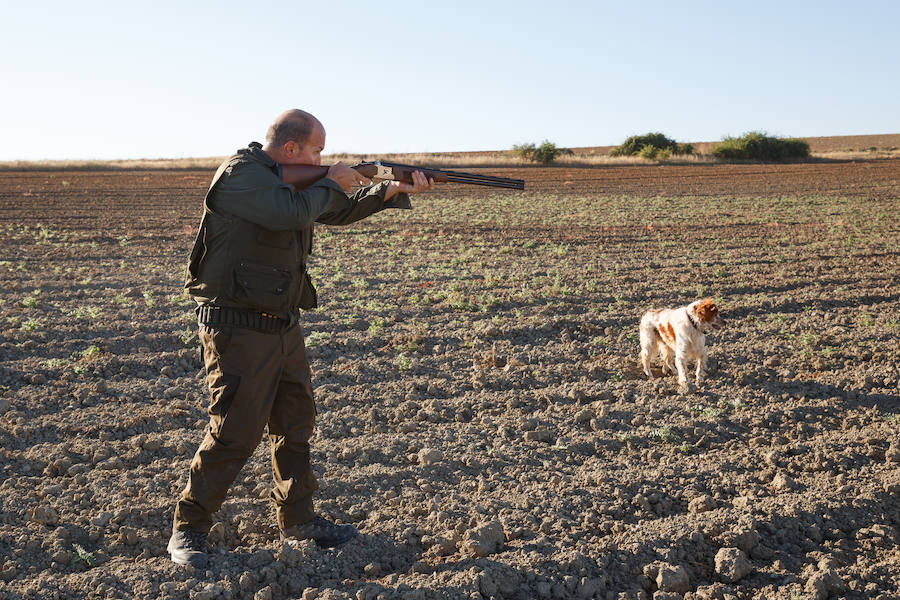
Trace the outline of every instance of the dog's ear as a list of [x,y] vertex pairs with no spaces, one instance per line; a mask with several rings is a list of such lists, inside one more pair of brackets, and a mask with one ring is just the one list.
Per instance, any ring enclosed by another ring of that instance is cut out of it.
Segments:
[[703,322],[710,322],[714,321],[719,312],[713,300],[709,298],[706,298],[699,301],[695,306],[693,310],[698,319]]

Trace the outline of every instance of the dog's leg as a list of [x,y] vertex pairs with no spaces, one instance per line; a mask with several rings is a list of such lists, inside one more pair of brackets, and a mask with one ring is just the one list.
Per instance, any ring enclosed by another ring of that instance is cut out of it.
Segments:
[[652,359],[657,353],[657,347],[659,340],[658,336],[653,328],[642,320],[640,327],[640,342],[641,346],[640,359],[640,363],[646,376],[652,379],[653,377],[650,367],[650,363]]
[[697,385],[700,385],[705,377],[707,369],[707,351],[704,346],[700,357],[697,361],[696,371],[695,376]]
[[685,349],[676,347],[675,356],[675,361],[677,369],[679,386],[683,388],[689,388],[689,382],[687,374],[688,370],[688,363]]
[[652,379],[653,377],[652,372],[650,368],[650,364],[652,353],[648,349],[642,348],[640,355],[640,360],[641,366],[644,372],[648,378]]
[[674,358],[675,354],[671,348],[663,344],[661,354],[662,360],[664,367],[664,371],[666,370],[671,373],[676,375],[677,371]]

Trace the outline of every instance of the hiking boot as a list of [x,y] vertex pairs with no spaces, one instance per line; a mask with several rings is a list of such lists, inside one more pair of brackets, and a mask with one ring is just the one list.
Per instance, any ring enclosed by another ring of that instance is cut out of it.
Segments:
[[312,539],[319,547],[328,548],[339,546],[358,536],[358,530],[352,525],[338,525],[324,518],[317,516],[307,522],[282,530],[281,535],[283,541],[291,539],[301,540]]
[[206,550],[207,533],[190,530],[175,530],[170,538],[167,549],[171,556],[171,560],[176,563],[185,565],[189,564],[196,568],[201,569],[206,568],[208,561],[208,556]]

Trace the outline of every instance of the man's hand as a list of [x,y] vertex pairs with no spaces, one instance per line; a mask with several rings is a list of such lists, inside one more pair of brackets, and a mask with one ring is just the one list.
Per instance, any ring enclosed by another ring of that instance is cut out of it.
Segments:
[[353,187],[370,184],[371,180],[365,177],[352,168],[341,162],[338,162],[330,167],[326,176],[336,182],[345,192],[349,192]]
[[385,194],[385,201],[400,193],[413,194],[432,189],[434,184],[433,179],[427,179],[421,171],[414,171],[412,174],[413,183],[412,184],[395,181],[390,181]]

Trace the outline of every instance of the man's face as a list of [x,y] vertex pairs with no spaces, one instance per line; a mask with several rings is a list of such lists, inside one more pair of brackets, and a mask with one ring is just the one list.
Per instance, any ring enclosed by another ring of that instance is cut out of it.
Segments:
[[290,164],[321,165],[321,154],[325,145],[325,132],[321,124],[317,124],[306,141],[305,145],[298,145],[298,149],[296,155],[291,159]]

